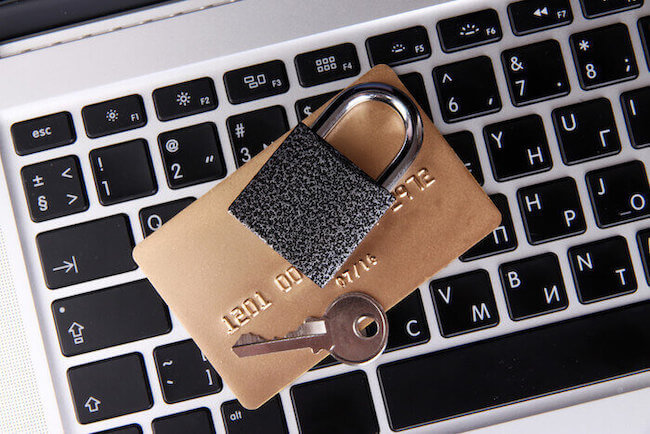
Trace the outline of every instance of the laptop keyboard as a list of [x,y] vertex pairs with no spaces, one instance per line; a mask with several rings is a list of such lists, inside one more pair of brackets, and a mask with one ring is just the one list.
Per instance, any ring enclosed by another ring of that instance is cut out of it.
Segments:
[[[525,0],[469,13],[412,15],[401,28],[379,23],[369,31],[345,30],[355,37],[335,45],[274,57],[252,59],[249,66],[216,72],[208,68],[182,82],[156,81],[152,89],[137,89],[103,102],[89,101],[11,124],[14,153],[2,155],[24,191],[11,191],[15,207],[24,209],[23,239],[36,244],[24,249],[42,270],[32,270],[32,284],[51,312],[41,315],[42,325],[58,342],[60,354],[51,353],[54,375],[67,376],[69,389],[62,392],[82,431],[117,429],[109,432],[286,432],[295,425],[303,432],[375,432],[383,425],[398,431],[649,369],[648,333],[650,326],[647,286],[650,282],[650,191],[647,166],[650,141],[650,82],[648,72],[650,19],[639,0]],[[381,62],[395,67],[404,83],[502,213],[502,225],[388,313],[391,330],[386,353],[370,369],[346,368],[328,358],[309,374],[309,381],[294,386],[254,412],[241,408],[219,376],[136,267],[130,255],[134,244],[154,231],[373,65]],[[614,354],[618,363],[608,363],[603,354]],[[375,411],[385,404],[387,419]]]

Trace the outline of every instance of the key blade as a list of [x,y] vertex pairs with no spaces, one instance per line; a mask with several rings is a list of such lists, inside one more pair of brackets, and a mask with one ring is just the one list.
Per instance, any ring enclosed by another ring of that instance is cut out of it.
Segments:
[[247,334],[242,334],[233,347],[247,345],[266,341],[267,340],[258,335],[251,333],[245,333]]
[[315,335],[311,336],[305,336],[285,338],[232,346],[232,350],[240,357],[247,357],[284,351],[307,348],[311,348],[314,353],[324,350],[330,350],[332,345],[328,335]]
[[290,332],[284,337],[267,340],[260,336],[250,333],[245,334],[240,337],[231,349],[240,357],[247,357],[257,355],[303,348],[311,348],[314,354],[323,349],[328,350],[332,349],[332,344],[331,339],[327,332],[326,322],[321,319],[309,318],[295,330]]

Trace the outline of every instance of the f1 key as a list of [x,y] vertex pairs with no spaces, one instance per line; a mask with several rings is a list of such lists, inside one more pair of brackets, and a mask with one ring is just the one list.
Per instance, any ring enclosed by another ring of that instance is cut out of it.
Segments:
[[[383,309],[375,299],[365,294],[357,292],[343,294],[333,301],[322,318],[309,318],[294,331],[281,338],[267,340],[257,335],[248,333],[241,336],[232,349],[240,357],[245,357],[295,349],[310,348],[315,353],[323,349],[330,352],[333,357],[346,364],[359,364],[368,362],[379,356],[386,347],[388,334],[388,323],[386,315]],[[363,328],[366,320],[374,320],[377,325],[377,332],[371,336],[364,334]]]

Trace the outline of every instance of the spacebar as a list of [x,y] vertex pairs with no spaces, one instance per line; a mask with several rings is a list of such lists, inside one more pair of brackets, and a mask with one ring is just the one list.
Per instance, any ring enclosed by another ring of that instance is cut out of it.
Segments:
[[405,429],[556,392],[650,369],[650,300],[634,304],[466,345],[460,347],[385,364],[378,368],[379,379],[392,430]]

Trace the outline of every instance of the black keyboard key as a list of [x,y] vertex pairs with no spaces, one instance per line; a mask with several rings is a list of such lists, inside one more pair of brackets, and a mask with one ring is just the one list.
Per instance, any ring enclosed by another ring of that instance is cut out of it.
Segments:
[[79,283],[133,270],[138,268],[132,258],[132,251],[134,243],[128,216],[121,214],[41,233],[36,236],[36,241],[46,284],[48,288],[55,289]]
[[647,16],[639,19],[638,24],[639,31],[645,54],[646,62],[650,70],[650,16]]
[[565,309],[569,305],[560,267],[557,256],[553,252],[503,264],[499,268],[502,286],[504,290],[510,317],[514,320],[520,320]]
[[154,434],[175,434],[182,433],[205,434],[214,434],[215,430],[210,410],[207,408],[201,408],[154,419],[152,422],[152,429]]
[[298,120],[302,121],[337,94],[340,91],[333,91],[322,94],[309,97],[296,101],[295,108]]
[[512,29],[514,34],[519,36],[561,26],[570,24],[573,20],[573,16],[569,0],[523,0],[512,3],[508,6],[508,13]]
[[69,156],[31,165],[22,168],[21,175],[32,221],[39,222],[84,211],[88,208],[88,200],[78,158],[74,156]]
[[145,237],[150,235],[177,214],[185,208],[196,199],[192,197],[180,199],[141,209],[139,215],[140,223]]
[[650,229],[646,229],[637,233],[637,241],[645,273],[646,279],[650,286]]
[[91,138],[96,138],[129,130],[141,127],[146,124],[147,119],[142,99],[139,95],[131,95],[91,105],[85,106],[82,110],[82,114],[87,136]]
[[242,68],[224,73],[224,82],[229,101],[233,104],[238,104],[288,92],[289,84],[285,67],[283,62],[278,60],[267,62]]
[[208,111],[213,110],[217,107],[218,103],[212,79],[206,77],[198,79],[168,86],[161,88],[155,90],[152,95],[157,115],[160,120],[165,121]]
[[301,433],[326,434],[343,432],[356,433],[379,433],[379,428],[366,374],[362,371],[358,370],[332,377],[300,384],[291,387],[291,394],[299,428]]
[[154,356],[164,400],[168,403],[174,403],[220,392],[223,386],[220,377],[192,339],[182,341],[155,348]]
[[650,87],[645,87],[639,89],[623,93],[621,96],[621,102],[631,143],[633,147],[638,148],[646,147],[650,145],[650,123],[646,121],[650,115]]
[[416,72],[399,75],[399,78],[407,89],[412,95],[415,100],[430,118],[432,117],[428,96],[422,75]]
[[486,126],[483,131],[494,176],[497,181],[504,181],[550,170],[552,163],[546,135],[541,117],[537,115],[526,116]]
[[19,155],[25,155],[53,148],[70,144],[75,142],[76,136],[73,123],[72,118],[69,112],[62,112],[16,123],[11,126],[11,133],[16,153]]
[[254,411],[243,408],[237,400],[227,401],[221,405],[221,411],[223,420],[227,434],[285,434],[289,432],[287,426],[281,401],[279,395],[276,396]]
[[619,82],[633,79],[638,76],[638,70],[627,27],[621,23],[573,34],[570,38],[570,43],[579,80],[582,88],[587,90]]
[[474,177],[478,184],[482,186],[484,182],[484,179],[480,162],[476,148],[476,144],[473,135],[470,131],[461,131],[453,134],[444,135],[445,139],[452,148],[459,158],[464,164],[467,169]]
[[605,1],[601,0],[580,0],[583,13],[586,18],[594,18],[605,15],[615,13],[634,8],[637,8],[643,5],[643,0],[609,0]]
[[99,200],[102,205],[110,205],[151,195],[157,192],[157,183],[153,173],[153,167],[147,143],[143,138],[118,144],[92,150],[89,154]]
[[430,287],[441,335],[448,338],[454,336],[495,326],[499,323],[499,317],[489,276],[485,270],[477,270],[466,273],[432,281]]
[[386,352],[397,350],[428,342],[430,338],[429,329],[427,323],[421,298],[420,291],[416,290],[387,312],[389,327],[389,334]]
[[480,11],[446,19],[438,22],[437,29],[442,49],[446,52],[452,52],[493,42],[500,40],[502,36],[501,28],[497,12],[491,8]]
[[507,80],[510,95],[514,105],[521,106],[566,95],[571,91],[559,43],[553,39],[504,51],[501,57]]
[[650,213],[650,190],[644,164],[640,161],[629,162],[593,171],[587,173],[586,179],[592,205],[598,226],[602,228],[648,217]]
[[427,58],[431,56],[431,48],[427,32],[425,28],[421,26],[416,26],[371,37],[366,40],[366,48],[368,52],[371,67],[380,64],[386,64],[390,66],[395,66]]
[[134,424],[130,425],[117,428],[107,430],[94,433],[97,434],[142,434],[142,430],[140,426],[141,425]]
[[167,307],[147,279],[133,282],[58,300],[51,305],[62,353],[67,357],[167,333],[172,327]]
[[586,304],[633,292],[638,288],[625,237],[618,236],[569,248],[568,255],[574,281],[580,302]]
[[514,250],[518,245],[510,211],[506,196],[502,194],[494,194],[489,196],[501,214],[502,218],[501,224],[488,235],[459,257],[460,261],[469,261],[478,259]]
[[650,301],[630,305],[469,344],[443,351],[419,356],[382,365],[378,369],[379,380],[387,411],[390,428],[400,430],[484,410],[628,375],[650,369],[650,347],[646,344],[650,339]]
[[342,44],[300,54],[295,57],[294,61],[296,68],[299,81],[303,87],[309,87],[355,76],[359,74],[360,70],[360,66],[355,46],[349,43]]
[[158,137],[159,146],[165,169],[167,182],[170,188],[177,189],[225,177],[227,172],[222,153],[221,146],[214,123],[204,123],[162,133]]
[[501,102],[491,61],[487,56],[478,57],[434,68],[433,77],[443,118],[446,122],[450,123],[499,111],[501,107]]
[[567,164],[575,164],[619,153],[621,149],[621,145],[611,105],[608,99],[601,98],[555,109],[551,113],[563,160]]
[[519,206],[523,220],[526,233],[529,243],[535,245],[584,233],[586,229],[586,224],[575,181],[570,176],[519,189],[517,195]]
[[273,106],[229,117],[227,120],[227,126],[237,166],[238,168],[264,149],[289,129],[286,113],[282,106]]
[[68,380],[74,404],[77,419],[81,424],[85,424],[140,411],[150,408],[153,402],[142,355],[138,353],[129,354],[70,368],[67,372]]

